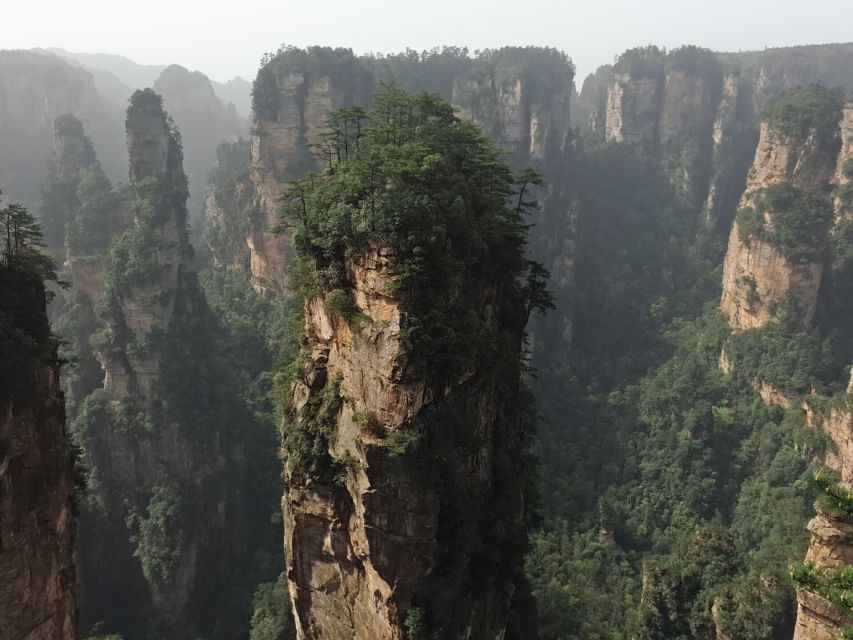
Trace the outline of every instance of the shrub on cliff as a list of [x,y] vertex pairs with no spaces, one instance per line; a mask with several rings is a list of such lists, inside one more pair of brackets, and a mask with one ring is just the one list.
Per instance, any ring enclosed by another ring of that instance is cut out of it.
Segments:
[[787,136],[803,139],[813,132],[819,143],[836,134],[845,98],[842,89],[828,88],[818,84],[789,91],[778,96],[767,105],[762,115],[770,127],[777,130]]
[[486,309],[473,309],[465,290],[473,283],[485,283],[517,303],[506,308],[529,312],[550,305],[550,297],[542,285],[547,273],[523,256],[527,230],[524,214],[536,205],[529,193],[541,180],[535,172],[525,172],[517,181],[493,144],[475,124],[457,119],[450,105],[435,95],[411,95],[395,87],[388,87],[374,98],[376,107],[366,115],[358,109],[332,113],[322,147],[326,154],[326,171],[294,182],[281,198],[285,225],[294,225],[300,290],[308,298],[321,292],[338,300],[347,288],[346,262],[373,247],[387,247],[394,280],[389,294],[398,298],[404,312],[401,336],[411,352],[435,373],[450,375],[473,369],[481,357],[492,356],[500,344]]
[[[833,208],[831,203],[821,195],[807,192],[787,184],[775,184],[763,189],[756,195],[754,207],[747,207],[739,211],[736,218],[740,238],[745,241],[752,237],[763,239],[782,249],[790,260],[795,261],[803,260],[812,261],[819,259],[829,240],[829,232],[833,219]],[[765,223],[765,214],[769,215],[773,221],[769,225]]]

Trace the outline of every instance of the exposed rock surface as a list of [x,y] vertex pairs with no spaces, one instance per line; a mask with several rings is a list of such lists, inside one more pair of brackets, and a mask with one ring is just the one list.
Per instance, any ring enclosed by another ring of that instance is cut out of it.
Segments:
[[[297,410],[312,402],[322,402],[322,411],[331,411],[327,450],[320,453],[324,459],[304,467],[287,463],[287,489],[283,500],[288,564],[287,575],[300,639],[400,640],[407,637],[404,624],[413,607],[433,607],[430,613],[447,616],[446,637],[487,639],[502,638],[514,587],[512,573],[520,557],[505,549],[494,575],[472,584],[464,567],[472,561],[463,530],[451,524],[463,516],[484,545],[494,536],[508,544],[522,540],[523,497],[496,483],[500,470],[514,469],[529,437],[519,427],[513,408],[516,390],[496,388],[496,371],[471,372],[448,387],[437,385],[409,368],[398,338],[401,320],[399,302],[388,294],[389,271],[388,250],[377,247],[349,264],[349,277],[358,310],[371,319],[356,333],[338,313],[330,312],[319,298],[305,304],[309,360],[304,379],[294,389],[294,405]],[[493,309],[495,323],[514,322],[495,291],[471,290],[470,304]],[[488,518],[482,507],[497,500],[506,500],[500,519]],[[414,440],[406,444],[405,434],[414,435]]]
[[[16,381],[5,381],[0,389],[0,551],[0,639],[5,640],[74,640],[77,636],[76,571],[74,553],[76,526],[76,509],[74,503],[74,465],[70,439],[66,431],[63,393],[60,389],[56,340],[45,333],[38,347],[37,359],[30,370],[15,371]],[[37,326],[47,323],[43,285],[33,279],[3,272],[0,288],[3,303],[11,302],[32,311]],[[26,326],[19,329],[29,333],[34,326]]]
[[318,142],[323,129],[326,115],[332,110],[355,104],[367,104],[372,90],[370,78],[359,83],[359,76],[346,78],[330,72],[285,71],[274,75],[276,106],[272,112],[254,114],[251,148],[251,182],[256,193],[256,208],[260,215],[249,225],[246,241],[250,254],[250,263],[253,280],[257,288],[282,293],[287,289],[285,265],[290,254],[290,240],[287,235],[277,236],[272,233],[272,228],[279,223],[278,198],[289,182],[319,167],[318,159],[310,145]]
[[[358,59],[348,50],[284,51],[261,68],[256,85],[260,98],[252,118],[250,175],[241,182],[242,204],[223,213],[240,220],[248,250],[253,283],[258,289],[280,294],[288,291],[287,264],[291,254],[289,233],[278,236],[271,231],[280,221],[278,198],[289,182],[308,171],[321,169],[318,152],[313,146],[319,141],[328,112],[349,105],[369,106],[380,75],[370,59]],[[550,188],[544,200],[560,191],[562,172],[556,160],[566,148],[570,135],[569,104],[572,88],[572,70],[567,61],[550,52],[507,49],[458,65],[446,96],[461,117],[472,119],[490,133],[499,147],[510,152],[512,164],[520,168],[533,162],[544,170]],[[421,76],[394,78],[415,92],[429,88],[433,79],[423,70]],[[571,275],[561,273],[572,257],[563,255],[572,242],[562,238],[567,229],[562,225],[560,258],[554,266],[568,281]],[[222,219],[221,204],[209,201],[207,217]],[[551,63],[537,63],[537,54],[555,58]],[[223,253],[238,254],[243,250],[234,246]],[[333,64],[325,57],[334,53]],[[303,55],[313,61],[306,64]]]
[[242,426],[240,413],[220,414],[229,385],[220,378],[213,398],[210,367],[213,338],[203,296],[194,271],[186,211],[187,192],[179,141],[163,110],[160,97],[149,89],[134,95],[127,116],[127,141],[129,152],[129,186],[114,193],[117,209],[107,218],[118,223],[107,244],[78,259],[71,259],[75,301],[95,315],[77,341],[93,345],[103,380],[78,406],[74,427],[93,478],[81,520],[81,562],[84,593],[83,628],[103,620],[110,632],[180,638],[206,633],[212,624],[243,625],[242,620],[217,620],[213,614],[228,564],[245,549],[244,512],[240,500],[245,438],[236,437]]
[[[815,314],[824,266],[822,259],[791,259],[784,248],[772,243],[766,238],[753,236],[745,237],[736,219],[730,234],[723,275],[723,290],[720,307],[733,330],[740,331],[762,327],[773,320],[776,307],[791,302],[798,310],[805,325],[809,325]],[[788,136],[763,122],[759,142],[740,208],[754,207],[762,189],[783,184],[814,193],[827,192],[834,178],[839,160],[837,136],[819,140],[813,130],[803,139]],[[773,211],[763,213],[765,225],[773,226]]]
[[633,78],[627,73],[616,73],[608,91],[605,122],[605,138],[620,142],[625,142],[638,145],[652,152],[656,150],[658,141],[658,129],[660,116],[661,86],[660,77],[647,77]]
[[697,204],[704,203],[702,221],[705,228],[719,232],[727,231],[757,145],[760,114],[769,100],[785,91],[815,83],[853,89],[853,76],[850,72],[853,46],[847,44],[776,49],[750,54],[714,54],[723,72],[722,81],[693,69],[662,70],[632,75],[609,65],[602,67],[584,82],[576,110],[579,115],[578,124],[610,139],[635,144],[647,153],[665,160],[669,154],[681,157],[679,164],[686,167],[686,175],[674,175],[673,180],[684,183],[687,192]]
[[[820,513],[807,524],[811,538],[805,560],[823,568],[837,568],[853,564],[853,524],[842,522],[830,516]],[[797,589],[798,609],[794,640],[841,640],[843,628],[853,623],[853,617],[843,615],[835,606],[821,596],[804,589]]]

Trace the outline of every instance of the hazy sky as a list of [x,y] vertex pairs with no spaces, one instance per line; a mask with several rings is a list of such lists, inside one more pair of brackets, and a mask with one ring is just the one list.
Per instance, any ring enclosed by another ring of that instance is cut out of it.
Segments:
[[253,78],[261,55],[285,43],[300,45],[321,44],[351,47],[358,52],[395,52],[408,47],[419,49],[452,44],[477,49],[511,45],[550,45],[566,51],[574,61],[581,77],[629,47],[652,43],[670,48],[687,42],[718,50],[761,49],[770,46],[853,41],[853,0],[461,0],[203,0],[31,0],[3,2],[0,48],[60,47],[71,51],[118,53],[142,63],[161,64],[176,63],[202,71],[218,81],[237,75]]

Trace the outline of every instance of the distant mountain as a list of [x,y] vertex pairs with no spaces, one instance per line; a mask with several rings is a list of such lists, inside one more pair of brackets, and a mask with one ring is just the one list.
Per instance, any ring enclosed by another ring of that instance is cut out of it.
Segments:
[[[49,48],[45,50],[88,70],[92,75],[100,94],[106,98],[124,105],[134,90],[152,86],[169,65],[148,65],[140,64],[125,56],[100,53],[76,53],[58,48]],[[224,82],[211,81],[216,94],[225,104],[232,103],[238,115],[244,119],[248,118],[251,105],[251,82],[238,76]]]
[[232,103],[234,106],[238,115],[243,118],[248,118],[251,108],[251,97],[252,83],[244,78],[237,76],[223,83],[211,80],[212,84],[217,95],[226,103]]
[[216,148],[221,141],[232,142],[248,135],[248,124],[246,118],[240,118],[231,105],[226,105],[216,92],[212,83],[203,73],[189,70],[179,65],[167,66],[153,84],[153,89],[163,97],[164,106],[181,131],[184,149],[184,165],[189,182],[191,196],[190,205],[191,211],[199,210],[208,173],[216,161]]
[[58,48],[47,48],[49,52],[64,58],[76,61],[79,65],[89,69],[96,69],[112,73],[125,85],[134,90],[152,86],[155,81],[167,65],[148,65],[140,64],[124,56],[104,53],[81,53],[71,52]]
[[41,51],[0,51],[0,185],[6,202],[20,200],[29,206],[37,207],[39,186],[46,173],[47,161],[53,150],[54,141],[53,120],[66,113],[73,113],[83,122],[98,152],[105,171],[113,181],[126,172],[127,156],[124,147],[123,110],[102,97],[92,73],[55,55]]

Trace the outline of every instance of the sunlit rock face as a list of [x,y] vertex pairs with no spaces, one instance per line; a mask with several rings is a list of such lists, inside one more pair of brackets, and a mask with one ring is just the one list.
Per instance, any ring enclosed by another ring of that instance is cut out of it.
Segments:
[[[517,387],[505,388],[497,382],[514,378],[508,370],[470,371],[451,385],[439,384],[410,367],[400,341],[401,303],[389,293],[391,249],[375,247],[348,263],[348,277],[359,312],[370,320],[356,332],[342,315],[328,309],[320,298],[305,302],[308,359],[304,377],[294,386],[293,403],[295,411],[316,403],[329,419],[327,448],[312,462],[295,464],[287,447],[286,488],[283,500],[288,581],[300,638],[317,640],[343,638],[399,640],[407,637],[406,621],[428,602],[439,605],[449,636],[485,640],[503,637],[520,559],[516,545],[524,539],[524,500],[519,488],[501,482],[504,473],[519,474],[529,436],[517,412]],[[467,291],[471,305],[491,309],[494,324],[514,327],[519,347],[524,319],[493,287],[481,283]],[[507,546],[495,566],[474,585],[466,567],[472,562],[469,535],[489,544],[494,536]],[[501,517],[483,510],[484,504],[503,504]],[[406,433],[417,437],[406,445],[393,444]]]
[[[784,249],[760,237],[745,237],[736,220],[729,237],[728,249],[724,263],[723,290],[720,307],[733,330],[740,331],[762,327],[773,320],[777,307],[784,303],[793,304],[798,310],[805,325],[811,324],[816,311],[820,287],[825,266],[821,257],[792,259]],[[819,138],[814,131],[803,138],[789,137],[765,123],[761,125],[761,135],[740,208],[756,207],[763,189],[777,185],[789,185],[802,191],[822,194],[830,190],[839,172],[838,167],[847,161],[847,152],[839,149],[840,134]],[[765,225],[772,229],[774,212],[763,212]]]

